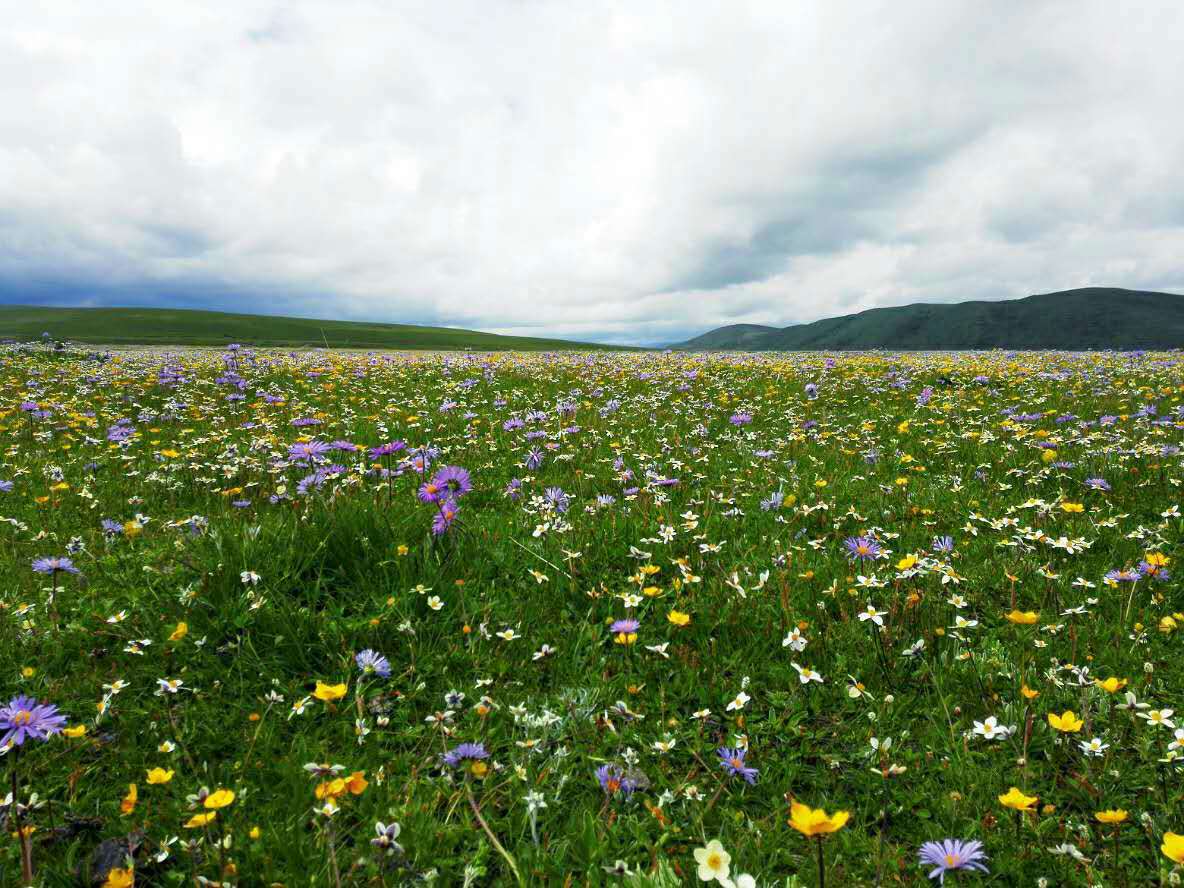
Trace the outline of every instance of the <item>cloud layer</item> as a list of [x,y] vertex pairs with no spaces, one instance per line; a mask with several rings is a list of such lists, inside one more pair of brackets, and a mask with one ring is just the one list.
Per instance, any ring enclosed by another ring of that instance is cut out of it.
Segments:
[[1184,120],[1179,113],[1184,7],[1175,2],[922,2],[546,3],[524,0],[433,3],[338,2],[50,3],[14,5],[0,34],[0,301],[167,305],[456,325],[507,332],[646,343],[675,341],[724,323],[788,324],[893,303],[1011,297],[1092,283],[1184,292]]

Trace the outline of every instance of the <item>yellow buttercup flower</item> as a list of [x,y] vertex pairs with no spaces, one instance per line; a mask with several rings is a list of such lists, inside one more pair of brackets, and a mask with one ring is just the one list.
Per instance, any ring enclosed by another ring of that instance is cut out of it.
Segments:
[[221,788],[207,796],[203,804],[206,809],[219,809],[230,805],[236,797],[234,792],[227,789]]
[[670,623],[676,626],[686,626],[691,622],[691,618],[690,614],[678,611],[672,609],[668,614],[667,618]]
[[217,816],[217,811],[210,811],[208,812],[195,814],[184,824],[185,828],[196,828],[203,827],[213,821]]
[[1080,731],[1085,723],[1071,710],[1067,710],[1059,716],[1050,712],[1047,717],[1050,725],[1058,731],[1067,733]]
[[179,622],[174,630],[170,635],[168,641],[178,641],[184,638],[188,632],[188,626],[186,622]]
[[1021,688],[1021,694],[1028,700],[1032,700],[1039,696],[1040,692],[1032,689],[1025,684]]
[[318,679],[313,695],[315,698],[324,702],[331,702],[341,699],[346,694],[347,684],[328,685]]
[[1127,685],[1127,680],[1112,676],[1104,680],[1094,680],[1095,685],[1108,693],[1115,693],[1123,688]]
[[167,770],[159,767],[155,767],[147,771],[147,783],[154,785],[165,784],[172,780],[175,772],[172,770]]
[[1026,811],[1031,809],[1038,799],[1038,797],[1031,797],[1027,796],[1016,787],[1012,786],[1006,794],[999,795],[998,799],[1001,804],[1008,808],[1019,811]]
[[133,868],[112,868],[108,873],[107,877],[103,884],[102,888],[134,888],[135,881]]
[[1083,503],[1061,502],[1061,509],[1067,513],[1081,513],[1084,511],[1084,507]]
[[1098,822],[1106,824],[1117,824],[1126,820],[1128,815],[1127,811],[1123,809],[1111,809],[1097,812],[1094,817]]
[[1038,613],[1033,611],[1021,611],[1013,609],[1012,611],[1005,615],[1008,620],[1014,624],[1021,625],[1030,625],[1034,624],[1038,621],[1039,617]]
[[138,798],[138,791],[137,784],[129,784],[127,795],[121,800],[120,810],[123,815],[128,815],[132,813],[136,806]]
[[918,560],[916,556],[911,553],[900,560],[896,565],[897,569],[902,571],[910,569],[917,564]]
[[1162,853],[1170,859],[1177,863],[1184,864],[1184,835],[1167,832],[1164,836],[1161,848]]
[[804,835],[813,836],[834,833],[846,824],[850,815],[848,811],[837,811],[832,815],[827,815],[823,809],[812,809],[808,806],[795,801],[791,805],[791,817],[789,821],[789,825]]
[[69,738],[76,738],[84,736],[87,731],[86,725],[76,725],[63,729],[63,734]]

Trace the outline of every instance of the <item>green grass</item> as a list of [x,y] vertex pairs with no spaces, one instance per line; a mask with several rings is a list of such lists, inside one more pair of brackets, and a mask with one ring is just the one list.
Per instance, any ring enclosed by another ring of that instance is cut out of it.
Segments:
[[[1184,832],[1184,800],[1169,727],[1154,726],[1090,679],[1116,676],[1149,707],[1182,709],[1180,589],[1176,579],[1107,583],[1103,576],[1159,552],[1180,566],[1181,422],[1176,417],[1184,366],[1165,355],[1017,355],[794,356],[578,355],[413,356],[375,363],[362,354],[192,353],[179,359],[146,349],[104,362],[24,346],[0,352],[0,513],[0,699],[22,692],[54,704],[86,735],[28,742],[0,765],[45,804],[26,812],[38,885],[89,884],[98,849],[135,835],[137,885],[192,885],[196,876],[237,885],[404,885],[465,885],[561,884],[696,884],[694,851],[716,838],[760,885],[817,885],[816,845],[789,827],[789,798],[851,816],[823,845],[828,886],[928,885],[915,856],[921,842],[949,837],[983,841],[991,874],[957,873],[961,885],[1164,885],[1173,863],[1159,852],[1166,831]],[[418,477],[399,454],[327,453],[342,469],[306,491],[308,468],[286,460],[298,439],[438,447],[435,466],[463,465],[473,480],[447,533],[431,534],[437,507],[417,499]],[[365,772],[365,791],[342,794],[332,818],[318,813],[312,762]],[[237,794],[207,827],[187,828],[202,786]],[[441,754],[463,742],[484,743],[486,772],[442,766]],[[604,764],[644,774],[635,792],[605,795],[594,774]],[[746,742],[753,786],[721,769],[716,749]],[[0,884],[22,884],[12,822],[0,846]],[[367,647],[390,658],[391,678],[361,677],[352,658]],[[879,561],[851,562],[844,540],[873,533],[886,551]],[[402,853],[387,855],[370,845],[377,821],[400,824]],[[70,554],[81,575],[33,573],[33,558]],[[1040,799],[1022,818],[998,802],[1013,785]],[[1060,735],[1047,719],[1071,708],[1086,722],[1080,733]],[[617,643],[609,625],[628,616],[640,621],[634,643]],[[1016,732],[988,741],[973,731],[991,715]],[[1108,807],[1130,811],[1117,836],[1093,816]],[[312,699],[317,682],[347,685],[338,701]],[[1077,744],[1099,736],[1109,748],[1088,758]],[[1009,622],[1012,609],[1038,613],[1034,626]],[[155,766],[176,772],[166,785],[145,780]],[[157,694],[160,678],[185,682],[178,694]],[[782,644],[796,626],[807,641],[804,651]],[[952,553],[933,552],[934,537],[952,536]],[[120,812],[131,783],[139,788],[134,810]],[[794,663],[825,678],[804,685]],[[545,456],[539,467],[523,467],[533,446]],[[1047,850],[1068,843],[1086,862]],[[859,616],[874,604],[884,628]],[[183,381],[162,385],[165,364]],[[610,875],[619,860],[638,876]],[[547,803],[530,816],[529,792]]]
[[272,347],[279,346],[414,350],[553,350],[625,348],[546,338],[506,336],[456,328],[343,321],[191,310],[134,308],[55,308],[14,305],[0,307],[0,340],[37,341],[46,331],[55,339],[110,345],[144,344],[148,345],[223,346],[233,343]]
[[711,331],[680,346],[692,349],[785,350],[858,350],[881,349],[937,350],[982,349],[1167,349],[1184,347],[1184,295],[1094,287],[1000,301],[972,301],[953,304],[923,303],[872,310],[779,329],[749,325],[735,325]]

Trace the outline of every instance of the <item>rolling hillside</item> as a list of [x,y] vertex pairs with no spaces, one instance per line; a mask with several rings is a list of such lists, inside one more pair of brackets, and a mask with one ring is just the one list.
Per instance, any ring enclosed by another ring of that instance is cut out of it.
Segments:
[[953,304],[922,303],[874,310],[778,329],[747,325],[724,326],[676,346],[683,349],[788,350],[852,350],[885,349],[905,350],[1012,349],[1159,349],[1184,347],[1184,296],[1154,292],[1091,287],[1004,301],[976,301]]
[[541,350],[614,348],[607,346],[563,340],[505,336],[455,328],[308,319],[204,311],[140,308],[55,308],[20,306],[0,306],[0,339],[37,340],[45,331],[57,339],[99,344],[195,345],[218,346],[236,342],[244,345],[381,349],[472,350]]

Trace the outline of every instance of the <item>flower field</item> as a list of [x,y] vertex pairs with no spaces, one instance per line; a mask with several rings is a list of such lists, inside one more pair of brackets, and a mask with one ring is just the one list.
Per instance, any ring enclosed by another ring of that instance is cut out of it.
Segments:
[[1183,608],[1179,587],[1184,369],[1178,354],[379,354],[253,350],[80,352],[7,345],[0,353],[0,760],[5,785],[0,885],[632,885],[833,886],[955,884],[1076,886],[1178,884],[1184,856]]

